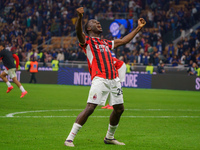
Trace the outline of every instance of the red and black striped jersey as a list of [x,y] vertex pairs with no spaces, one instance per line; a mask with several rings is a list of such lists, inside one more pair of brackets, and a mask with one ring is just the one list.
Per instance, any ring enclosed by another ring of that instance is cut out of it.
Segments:
[[86,41],[84,45],[79,44],[81,45],[80,46],[84,51],[87,56],[88,65],[89,71],[91,75],[91,79],[92,79],[96,76],[101,77],[107,79],[116,79],[114,78],[118,77],[118,73],[114,65],[113,58],[110,52],[110,50],[114,48],[114,41],[107,40],[94,37],[90,37],[86,36]]

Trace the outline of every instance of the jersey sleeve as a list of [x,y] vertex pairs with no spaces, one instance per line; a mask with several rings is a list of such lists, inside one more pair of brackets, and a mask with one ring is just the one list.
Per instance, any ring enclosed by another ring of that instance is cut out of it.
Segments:
[[121,68],[121,66],[125,63],[121,60],[117,59],[118,58],[113,57],[114,65],[117,70]]
[[115,49],[114,48],[114,40],[110,41],[111,40],[104,40],[107,42],[110,49],[111,50]]
[[15,59],[16,63],[16,69],[18,69],[19,63],[19,58],[16,54],[12,54],[14,59]]

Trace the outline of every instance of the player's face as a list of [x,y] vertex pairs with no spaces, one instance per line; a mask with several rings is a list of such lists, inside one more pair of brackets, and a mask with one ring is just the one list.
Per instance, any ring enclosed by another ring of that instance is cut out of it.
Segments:
[[100,22],[96,21],[98,20],[93,19],[89,21],[89,26],[91,27],[91,31],[95,32],[93,33],[98,33],[99,34],[103,32],[102,29]]

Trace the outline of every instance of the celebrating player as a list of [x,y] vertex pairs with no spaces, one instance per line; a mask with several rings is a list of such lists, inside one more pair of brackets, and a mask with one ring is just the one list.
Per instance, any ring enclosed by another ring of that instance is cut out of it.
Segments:
[[[13,88],[13,87],[6,77],[8,75],[9,75],[11,79],[12,77],[13,82],[19,87],[22,92],[20,98],[24,97],[27,93],[27,92],[21,84],[17,79],[15,71],[16,71],[16,70],[13,57],[12,52],[9,51],[5,49],[5,45],[2,41],[0,44],[0,58],[2,58],[3,63],[6,68],[1,74],[0,76],[5,83],[6,83],[8,87],[7,92],[8,94]],[[17,61],[16,64],[17,65],[18,65]]]
[[73,141],[76,135],[83,125],[84,125],[88,118],[94,111],[97,105],[105,105],[106,99],[110,96],[108,100],[110,105],[113,106],[113,110],[110,116],[110,121],[107,133],[104,139],[104,144],[126,145],[125,144],[114,139],[114,134],[118,126],[119,121],[122,114],[124,110],[123,99],[120,80],[118,77],[118,73],[114,65],[113,59],[111,55],[110,50],[111,50],[121,45],[123,45],[131,41],[131,40],[142,28],[146,23],[144,19],[140,18],[138,21],[138,27],[130,33],[121,39],[115,39],[114,41],[110,41],[105,39],[100,39],[100,34],[102,33],[102,29],[100,23],[96,20],[93,19],[88,21],[88,22],[85,26],[85,32],[89,35],[87,36],[83,33],[82,24],[82,19],[84,11],[83,7],[81,7],[76,10],[78,14],[78,18],[75,26],[78,39],[81,47],[87,55],[88,65],[89,71],[91,75],[92,83],[89,93],[86,108],[78,115],[74,124],[65,142],[66,146],[74,147]]

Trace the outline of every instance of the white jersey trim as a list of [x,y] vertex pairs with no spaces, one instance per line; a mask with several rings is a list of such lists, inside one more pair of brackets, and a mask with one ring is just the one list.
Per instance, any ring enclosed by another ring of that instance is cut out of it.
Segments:
[[114,48],[114,40],[112,40],[112,46],[111,50],[115,49]]
[[86,46],[86,54],[89,61],[92,66],[93,56],[90,46],[89,45],[89,44]]

